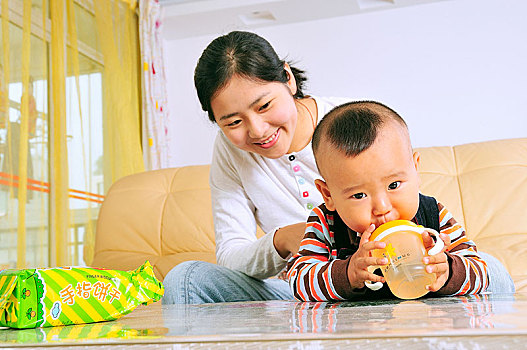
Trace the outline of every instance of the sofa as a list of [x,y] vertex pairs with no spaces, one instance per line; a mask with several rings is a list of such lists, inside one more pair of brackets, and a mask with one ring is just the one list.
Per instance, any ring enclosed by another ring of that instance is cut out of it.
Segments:
[[[127,270],[134,269],[148,259],[153,266],[157,277],[162,280],[172,267],[186,260],[201,260],[215,263],[215,247],[208,179],[209,165],[199,165],[148,171],[128,176],[117,181],[111,186],[101,207],[97,223],[93,267]],[[527,291],[527,138],[518,138],[440,147],[417,148],[421,155],[419,170],[422,183],[421,192],[435,197],[447,206],[457,220],[463,223],[467,234],[476,244],[479,250],[489,253],[501,261],[511,274],[517,291]]]

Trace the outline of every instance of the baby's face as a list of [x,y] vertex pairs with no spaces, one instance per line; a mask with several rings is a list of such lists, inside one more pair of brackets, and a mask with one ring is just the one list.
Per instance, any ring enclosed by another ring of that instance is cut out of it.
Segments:
[[407,130],[395,122],[390,121],[383,126],[374,143],[371,147],[355,157],[349,157],[328,145],[319,158],[319,166],[326,182],[317,181],[317,187],[322,194],[329,210],[336,210],[347,226],[356,231],[362,233],[373,223],[377,227],[386,222],[399,219],[411,220],[418,210],[420,181],[417,171],[419,157],[417,153],[412,154],[411,146]]

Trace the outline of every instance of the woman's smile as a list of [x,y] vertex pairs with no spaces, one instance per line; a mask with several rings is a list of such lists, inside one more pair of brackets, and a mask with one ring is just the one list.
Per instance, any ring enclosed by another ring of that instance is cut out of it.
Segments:
[[280,134],[280,130],[282,129],[278,128],[273,134],[263,141],[261,142],[255,142],[254,144],[258,145],[260,147],[265,148],[269,148],[275,145],[278,141]]

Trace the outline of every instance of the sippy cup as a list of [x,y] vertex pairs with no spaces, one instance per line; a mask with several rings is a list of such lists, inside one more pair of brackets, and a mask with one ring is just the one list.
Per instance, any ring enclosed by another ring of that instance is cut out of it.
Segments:
[[[385,249],[376,249],[372,251],[372,256],[379,258],[385,257],[388,261],[388,264],[383,266],[371,266],[368,270],[373,271],[379,267],[392,293],[397,297],[403,299],[415,299],[429,293],[425,286],[432,284],[436,278],[435,274],[426,272],[423,257],[427,255],[435,255],[443,250],[444,244],[437,231],[416,224],[407,220],[395,220],[381,225],[372,233],[370,241],[381,241],[386,243]],[[435,236],[436,240],[435,244],[427,253],[424,247],[421,234],[426,231]],[[366,281],[365,284],[369,289],[376,290],[382,288],[382,283]]]

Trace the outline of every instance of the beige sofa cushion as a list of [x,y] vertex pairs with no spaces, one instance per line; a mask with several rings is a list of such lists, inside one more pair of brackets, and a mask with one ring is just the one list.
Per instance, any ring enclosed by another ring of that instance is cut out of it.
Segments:
[[422,193],[434,196],[448,207],[457,220],[464,224],[468,237],[474,240],[479,250],[493,255],[503,263],[511,274],[518,290],[527,289],[527,145],[527,138],[474,143],[450,147],[440,147],[417,149],[421,154],[420,174],[422,181]]
[[[129,176],[118,181],[111,187],[101,208],[97,225],[94,266],[126,270],[135,268],[148,259],[154,267],[158,277],[162,279],[173,266],[185,260],[200,260],[215,262],[215,248],[208,180],[209,166],[192,166],[145,172]],[[478,249],[494,256],[504,263],[510,272],[518,290],[527,289],[527,253],[527,138],[475,143],[450,147],[434,147],[417,149],[421,154],[419,171],[422,182],[421,190],[425,194],[432,195],[442,202],[466,228],[468,236],[476,242]]]
[[154,267],[156,275],[162,279],[172,267],[186,260],[203,260],[215,263],[215,248],[208,180],[209,166],[193,166],[189,167],[174,168],[145,172],[125,177],[114,183],[109,190],[100,211],[97,227],[93,266],[127,270],[136,268],[148,259]]

